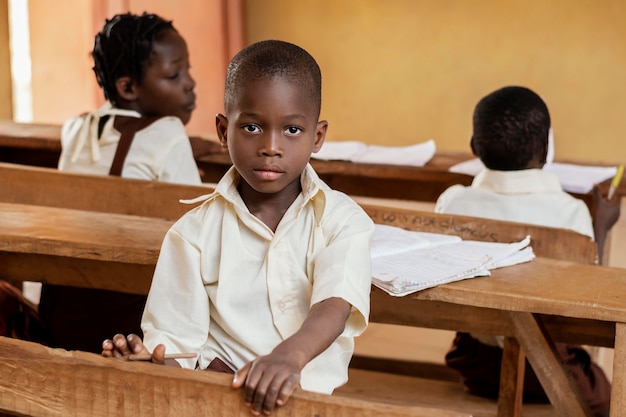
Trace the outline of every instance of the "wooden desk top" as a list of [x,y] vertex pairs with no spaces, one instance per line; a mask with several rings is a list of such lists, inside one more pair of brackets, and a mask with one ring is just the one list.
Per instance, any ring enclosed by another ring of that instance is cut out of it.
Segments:
[[531,262],[491,271],[493,276],[466,280],[456,283],[443,285],[414,294],[412,297],[422,300],[432,300],[509,311],[522,311],[579,318],[593,319],[614,322],[626,322],[626,269],[574,263],[565,261],[543,258],[537,258]]
[[0,203],[0,252],[24,253],[148,265],[155,265],[163,237],[173,222],[168,220],[108,213],[104,213],[20,204]]
[[[420,300],[430,300],[509,311],[521,311],[609,321],[626,322],[626,269],[587,265],[551,259],[538,258],[529,263],[494,270],[491,277],[470,279],[425,290],[408,296]],[[151,266],[155,266],[163,236],[172,224],[169,220],[47,207],[0,203],[0,252],[11,254],[31,254]],[[146,276],[137,276],[135,284],[124,283],[126,292],[131,284],[144,292],[152,277],[147,270]]]
[[5,147],[18,147],[34,149],[42,149],[60,152],[61,148],[60,137],[61,129],[61,125],[53,124],[18,123],[8,120],[0,120],[0,146]]

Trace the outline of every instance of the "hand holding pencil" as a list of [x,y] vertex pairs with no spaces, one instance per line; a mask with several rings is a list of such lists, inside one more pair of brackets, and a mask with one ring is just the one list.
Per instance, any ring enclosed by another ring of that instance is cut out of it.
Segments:
[[135,334],[131,334],[127,336],[121,334],[117,334],[111,339],[106,339],[103,343],[102,356],[127,360],[132,361],[151,361],[155,363],[165,364],[178,365],[173,359],[194,358],[198,355],[195,353],[183,353],[165,354],[165,346],[159,344],[151,354],[145,347],[141,338]]

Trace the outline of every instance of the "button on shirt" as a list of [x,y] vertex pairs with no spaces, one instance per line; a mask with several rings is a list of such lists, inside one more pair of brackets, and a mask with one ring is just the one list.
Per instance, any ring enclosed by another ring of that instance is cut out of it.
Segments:
[[[206,197],[205,202],[182,217],[165,236],[153,280],[142,322],[146,346],[151,350],[159,343],[164,343],[168,352],[199,352],[197,366],[204,370],[213,358],[218,357],[236,369],[259,356],[268,354],[281,342],[299,330],[312,305],[332,297],[342,298],[352,305],[352,310],[343,333],[323,352],[305,366],[301,374],[301,385],[304,390],[330,393],[347,380],[347,368],[354,349],[353,339],[367,327],[371,281],[370,241],[373,231],[373,222],[353,200],[323,183],[309,165],[301,176],[302,192],[287,211],[274,232],[248,211],[237,190],[239,177],[233,167],[219,182],[214,193]],[[185,368],[196,368],[196,360],[178,360]]]
[[552,172],[539,169],[531,169],[515,171],[497,171],[485,169],[474,178],[470,187],[454,185],[441,194],[436,204],[435,211],[441,213],[463,215],[568,229],[594,238],[592,219],[585,203],[563,191],[557,176]]

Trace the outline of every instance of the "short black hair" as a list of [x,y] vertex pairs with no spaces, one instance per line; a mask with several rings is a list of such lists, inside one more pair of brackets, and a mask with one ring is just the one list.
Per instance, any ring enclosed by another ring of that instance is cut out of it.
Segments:
[[248,82],[266,77],[272,78],[277,77],[285,78],[296,83],[307,91],[317,109],[317,117],[319,117],[321,106],[321,71],[315,59],[303,48],[288,42],[277,40],[265,40],[250,45],[239,52],[231,61],[227,70],[224,100],[224,106],[227,113],[239,93],[239,89]]
[[98,84],[103,89],[105,97],[115,105],[119,104],[115,84],[116,80],[124,76],[129,76],[132,81],[140,85],[144,77],[146,64],[150,57],[154,43],[164,29],[170,29],[175,30],[171,21],[166,20],[157,15],[144,12],[140,15],[130,13],[118,14],[107,20],[102,30],[95,37],[93,50],[91,54],[94,60],[94,70]]
[[538,158],[545,162],[547,153],[549,129],[551,125],[550,116],[547,106],[540,96],[528,88],[517,86],[507,86],[491,93],[480,100],[476,106],[473,116],[473,126],[472,149],[488,169],[505,171],[526,169],[534,158]]

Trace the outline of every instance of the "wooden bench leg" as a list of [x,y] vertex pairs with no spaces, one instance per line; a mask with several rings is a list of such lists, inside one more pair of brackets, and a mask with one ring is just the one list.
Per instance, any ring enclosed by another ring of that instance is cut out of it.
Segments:
[[540,322],[532,313],[518,312],[507,312],[510,321],[517,339],[524,350],[530,363],[555,410],[561,417],[579,417],[592,416],[588,406],[582,398],[573,377],[563,364],[548,333]]
[[506,337],[504,342],[498,401],[498,417],[522,417],[522,406],[525,364],[525,355],[518,342],[515,338]]
[[615,340],[615,349],[613,371],[613,378],[611,392],[610,417],[626,416],[626,329],[626,323],[616,323]]

